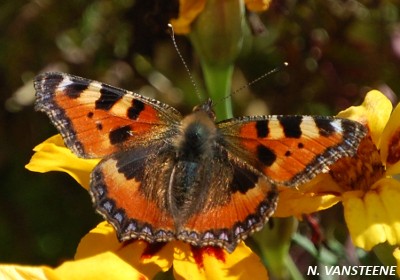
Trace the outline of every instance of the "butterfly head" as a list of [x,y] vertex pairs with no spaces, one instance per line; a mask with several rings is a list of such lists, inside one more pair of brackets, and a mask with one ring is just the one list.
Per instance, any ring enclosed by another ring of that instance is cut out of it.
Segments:
[[194,107],[193,110],[193,112],[197,112],[201,111],[207,114],[207,115],[210,119],[214,121],[216,120],[216,116],[214,111],[212,107],[213,107],[213,103],[211,99],[209,98],[203,103]]

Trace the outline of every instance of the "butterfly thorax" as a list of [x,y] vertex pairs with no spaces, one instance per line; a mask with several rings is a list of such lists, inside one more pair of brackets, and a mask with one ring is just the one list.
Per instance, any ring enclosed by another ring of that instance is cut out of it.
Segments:
[[197,162],[203,158],[209,156],[213,148],[217,134],[217,129],[215,124],[205,111],[196,111],[183,118],[181,123],[180,132],[176,137],[175,141],[176,155],[178,160]]

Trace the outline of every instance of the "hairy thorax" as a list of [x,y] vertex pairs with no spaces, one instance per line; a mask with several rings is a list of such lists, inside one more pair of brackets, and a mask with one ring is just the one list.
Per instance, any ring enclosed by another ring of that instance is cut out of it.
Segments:
[[213,150],[217,136],[217,129],[215,124],[205,111],[196,111],[184,118],[181,123],[181,131],[174,141],[174,145],[176,150],[176,156],[178,161],[198,162],[208,157],[212,157]]

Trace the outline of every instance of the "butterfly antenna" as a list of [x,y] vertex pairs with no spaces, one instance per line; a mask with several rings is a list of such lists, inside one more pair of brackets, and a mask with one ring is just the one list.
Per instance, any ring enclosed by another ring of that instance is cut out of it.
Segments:
[[200,100],[202,99],[201,96],[200,92],[196,83],[188,67],[186,62],[183,57],[180,51],[176,42],[175,37],[174,30],[172,24],[169,23],[168,26],[169,27],[171,31],[170,35],[174,46],[176,51],[182,62],[188,74],[189,78],[195,89],[195,91]]
[[235,94],[241,91],[246,88],[248,88],[255,83],[268,76],[275,73],[280,71],[284,68],[288,66],[289,64],[288,62],[284,62],[283,65],[277,67],[265,73],[257,78],[246,84],[242,86],[234,91],[229,95],[224,97],[221,101],[222,101],[229,98]]

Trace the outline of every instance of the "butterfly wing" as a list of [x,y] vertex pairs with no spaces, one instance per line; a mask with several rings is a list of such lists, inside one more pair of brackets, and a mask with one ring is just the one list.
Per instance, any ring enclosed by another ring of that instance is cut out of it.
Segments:
[[159,102],[122,89],[117,88],[98,82],[62,73],[44,73],[36,78],[34,84],[36,91],[36,98],[35,109],[46,113],[62,135],[67,147],[80,157],[87,158],[100,158],[118,151],[147,144],[149,139],[160,139],[168,137],[174,125],[180,122],[181,116],[175,109]]
[[224,121],[217,124],[220,136],[216,141],[218,148],[214,153],[214,158],[204,162],[202,166],[210,166],[203,174],[203,178],[207,178],[204,195],[197,196],[202,207],[193,215],[187,219],[178,233],[178,238],[199,246],[212,245],[222,246],[229,251],[233,251],[239,241],[244,239],[251,233],[260,229],[265,223],[275,210],[278,198],[276,185],[296,186],[308,181],[319,173],[328,169],[329,165],[341,157],[354,155],[359,143],[366,133],[365,128],[360,124],[349,120],[330,117],[294,116],[262,116],[260,117],[246,117]]
[[149,145],[117,153],[105,158],[96,166],[91,175],[90,193],[98,212],[114,226],[121,241],[138,238],[151,242],[169,241],[175,238],[175,224],[167,206],[166,193],[172,166],[171,161],[173,153],[169,144],[164,141],[154,141]]
[[261,172],[265,174],[270,182],[277,185],[297,186],[308,181],[321,172],[327,171],[329,166],[341,157],[352,156],[356,151],[361,140],[366,134],[366,128],[358,123],[350,120],[331,117],[317,116],[261,116],[259,117],[245,117],[219,122],[218,126],[225,141],[224,145],[229,152],[251,165]]
[[233,158],[220,146],[221,151],[215,154],[214,159],[208,159],[203,163],[204,171],[200,174],[204,178],[203,192],[196,196],[196,205],[199,207],[180,226],[176,237],[197,246],[206,246],[210,245],[224,247],[227,251],[232,252],[235,248],[239,241],[243,240],[250,234],[261,229],[276,209],[278,197],[278,193],[274,185],[267,181],[264,175],[246,164],[239,159]]
[[154,172],[154,169],[169,168],[165,163],[173,157],[160,151],[172,151],[170,139],[177,131],[181,118],[181,114],[171,107],[154,100],[98,82],[62,73],[44,73],[35,79],[36,99],[35,109],[46,113],[60,132],[67,147],[80,157],[89,158],[104,158],[91,172],[90,194],[98,212],[114,225],[120,240],[139,238],[149,241],[168,241],[174,237],[174,225],[165,205],[165,190],[169,180],[164,176],[169,172]]

